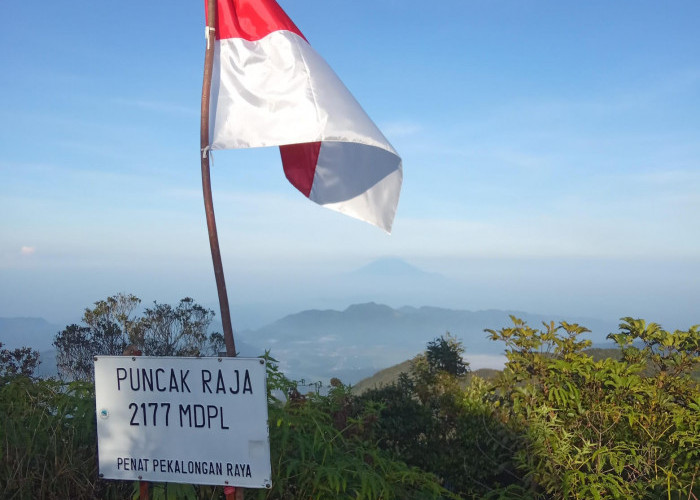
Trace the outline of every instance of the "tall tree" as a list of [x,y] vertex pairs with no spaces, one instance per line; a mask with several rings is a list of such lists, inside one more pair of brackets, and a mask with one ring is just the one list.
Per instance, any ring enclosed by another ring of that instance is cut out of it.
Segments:
[[464,375],[469,371],[469,367],[468,363],[464,361],[463,355],[465,350],[461,342],[448,332],[440,337],[435,339],[427,344],[427,349],[425,354],[431,371],[435,373],[442,372],[446,372],[451,375],[458,376]]
[[92,356],[99,352],[99,345],[94,331],[89,327],[72,324],[56,335],[53,344],[56,349],[56,354],[57,366],[59,374],[62,378],[70,380],[93,380],[93,373]]
[[118,293],[103,300],[97,301],[94,308],[86,308],[83,317],[83,322],[101,337],[101,347],[105,354],[120,355],[127,344],[134,343],[140,337],[140,319],[132,317],[134,312],[141,302],[139,298],[131,294]]
[[160,356],[198,356],[216,353],[209,350],[210,339],[213,343],[218,339],[217,335],[208,336],[208,330],[215,313],[211,310],[203,307],[195,302],[191,297],[182,298],[176,307],[166,304],[159,304],[155,301],[153,307],[145,310],[140,322],[140,331],[142,335],[140,344],[145,355]]
[[57,334],[53,343],[57,351],[57,365],[60,375],[64,378],[75,380],[93,380],[93,355],[121,355],[126,347],[134,338],[138,338],[138,331],[139,321],[132,318],[133,312],[140,302],[140,299],[130,294],[119,293],[94,303],[94,308],[85,308],[82,320],[85,326],[74,324],[68,326],[62,331]]
[[71,324],[57,334],[53,343],[57,351],[57,364],[61,377],[72,380],[93,380],[93,355],[122,355],[127,346],[132,346],[146,355],[163,356],[197,356],[215,354],[220,348],[221,335],[216,333],[209,335],[208,331],[215,312],[203,307],[187,296],[176,306],[154,302],[154,307],[144,309],[143,314],[134,314],[141,300],[134,295],[121,293],[96,302],[94,308],[86,308],[82,319],[83,325]]
[[32,349],[28,347],[22,347],[11,350],[4,348],[2,343],[0,343],[0,378],[16,376],[32,376],[40,363],[38,351]]

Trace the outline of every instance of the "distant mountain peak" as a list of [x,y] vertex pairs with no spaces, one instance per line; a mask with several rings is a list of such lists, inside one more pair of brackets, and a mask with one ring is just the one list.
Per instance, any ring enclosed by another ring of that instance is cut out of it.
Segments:
[[351,312],[357,310],[393,310],[389,306],[372,301],[364,303],[353,304],[349,306],[344,310],[347,312]]
[[382,276],[407,276],[428,275],[433,273],[428,273],[398,257],[383,257],[373,261],[366,265],[351,273],[357,275]]
[[354,315],[360,314],[364,315],[389,314],[394,315],[397,311],[387,305],[381,304],[374,302],[366,302],[368,303],[354,304],[349,306],[342,312]]

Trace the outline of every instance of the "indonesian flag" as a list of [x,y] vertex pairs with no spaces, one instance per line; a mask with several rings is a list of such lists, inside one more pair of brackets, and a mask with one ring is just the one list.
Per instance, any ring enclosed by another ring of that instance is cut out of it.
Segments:
[[401,158],[330,67],[309,44],[302,33],[274,0],[217,0],[216,35],[210,106],[210,148],[221,149],[279,146],[286,178],[302,193],[316,203],[370,223],[390,232],[398,201],[402,179]]

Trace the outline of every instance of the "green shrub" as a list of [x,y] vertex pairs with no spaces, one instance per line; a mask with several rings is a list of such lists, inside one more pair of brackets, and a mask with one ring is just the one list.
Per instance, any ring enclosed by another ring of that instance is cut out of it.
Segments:
[[[488,331],[493,340],[504,342],[508,361],[499,377],[488,381],[466,374],[467,365],[458,363],[464,348],[455,340],[428,344],[440,357],[419,356],[396,383],[357,396],[335,379],[328,395],[297,393],[296,384],[280,372],[274,359],[268,357],[268,396],[273,486],[270,490],[248,490],[245,496],[283,500],[347,498],[362,499],[484,498],[493,499],[691,499],[700,497],[700,387],[691,376],[700,364],[700,332],[697,326],[685,331],[667,332],[655,324],[625,317],[618,333],[608,336],[619,345],[616,357],[593,357],[581,335],[588,330],[575,324],[551,323],[538,331],[514,317],[512,327]],[[90,383],[32,379],[11,373],[0,380],[0,499],[127,498],[138,495],[138,484],[97,479],[94,386]],[[151,498],[223,499],[221,487],[167,484],[151,484]]]
[[[269,490],[248,490],[246,497],[281,499],[308,498],[400,499],[407,498],[445,498],[447,493],[432,475],[411,467],[382,451],[370,440],[367,432],[377,412],[370,407],[362,411],[360,419],[351,417],[353,400],[348,388],[337,383],[328,396],[293,394],[287,401],[274,400],[275,390],[289,391],[296,385],[278,371],[276,363],[269,356],[270,432],[272,457],[273,487]],[[89,382],[64,382],[14,377],[3,380],[0,390],[0,498],[25,499],[138,498],[138,483],[100,480],[97,471],[94,385]],[[156,483],[150,485],[151,499],[168,498],[208,499],[223,498],[222,487]]]
[[0,390],[0,497],[21,499],[112,498],[125,498],[128,485],[100,480],[97,475],[94,392],[92,384],[79,382],[65,383],[52,380],[37,380],[26,377],[15,377],[4,381]]
[[700,460],[700,390],[689,374],[700,358],[700,333],[696,326],[687,331],[665,332],[657,325],[626,317],[620,326],[621,332],[608,336],[621,347],[620,360],[609,358],[596,361],[584,350],[591,344],[579,338],[587,329],[574,324],[547,324],[543,330],[536,330],[514,317],[512,327],[489,331],[493,339],[506,342],[508,361],[502,376],[494,387],[497,405],[504,421],[524,436],[524,445],[514,457],[527,483],[522,485],[532,497],[585,499],[594,498],[691,498],[698,493],[698,476]]
[[[410,499],[449,498],[450,494],[440,486],[433,475],[409,466],[378,448],[372,438],[373,424],[377,418],[377,406],[369,404],[362,407],[346,386],[336,381],[327,396],[317,394],[301,395],[293,389],[286,403],[272,404],[269,415],[273,477],[273,489],[259,491],[258,498],[291,499],[309,498],[318,499],[350,498],[357,499]],[[290,389],[290,381],[278,376],[267,380],[276,379],[279,386],[272,389]],[[272,362],[272,371],[277,369]]]
[[[515,473],[514,452],[519,445],[519,436],[501,421],[497,408],[493,406],[490,385],[478,377],[471,377],[469,382],[462,374],[465,370],[436,370],[426,355],[415,358],[410,373],[403,373],[396,383],[377,389],[368,390],[359,397],[361,401],[379,404],[379,418],[376,422],[374,436],[379,446],[409,464],[436,475],[443,486],[455,494],[465,498],[483,498],[492,492],[520,482],[520,477]],[[453,342],[454,353],[464,351],[459,343]]]

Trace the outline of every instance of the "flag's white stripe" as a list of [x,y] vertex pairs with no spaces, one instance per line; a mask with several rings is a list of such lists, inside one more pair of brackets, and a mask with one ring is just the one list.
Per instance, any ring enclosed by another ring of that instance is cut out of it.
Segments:
[[330,67],[302,37],[288,31],[276,31],[263,38],[253,42],[237,38],[216,41],[216,46],[211,95],[211,149],[220,149],[257,147],[320,141],[346,141],[375,146],[396,154],[393,148]]
[[323,142],[319,153],[314,180],[309,198],[313,201],[326,207],[370,223],[390,232],[398,201],[402,180],[401,159],[396,155],[388,151],[360,144],[339,142]]

